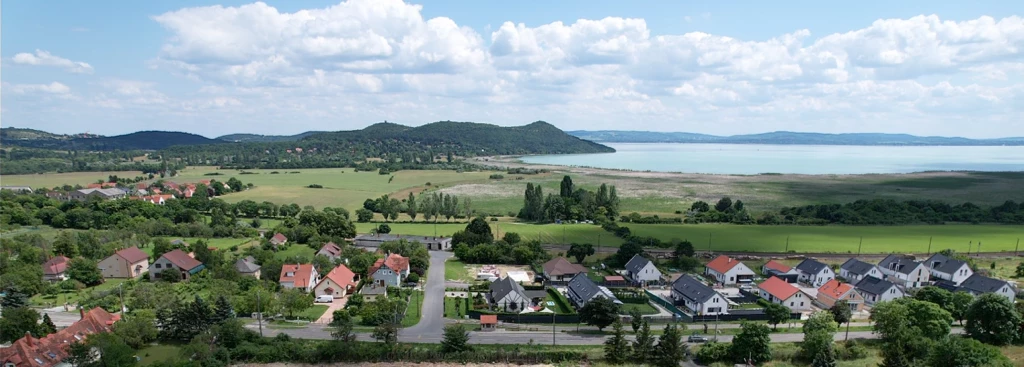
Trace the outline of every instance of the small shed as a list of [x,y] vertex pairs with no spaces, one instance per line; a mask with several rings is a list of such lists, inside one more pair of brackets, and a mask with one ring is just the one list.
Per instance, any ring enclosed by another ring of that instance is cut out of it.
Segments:
[[480,315],[480,323],[482,331],[492,331],[496,329],[497,324],[498,320],[497,319],[497,315]]
[[623,287],[627,286],[626,279],[622,276],[614,276],[610,275],[604,277],[605,286],[614,287]]

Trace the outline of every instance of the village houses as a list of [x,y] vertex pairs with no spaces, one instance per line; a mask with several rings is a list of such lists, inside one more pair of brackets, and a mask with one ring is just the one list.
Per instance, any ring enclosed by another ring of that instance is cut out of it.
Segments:
[[308,293],[320,280],[318,272],[312,264],[284,264],[282,268],[279,280],[281,287],[287,289],[300,289]]
[[379,259],[370,267],[368,272],[375,283],[379,283],[388,286],[399,286],[404,279],[410,274],[410,266],[409,259],[398,254],[388,254],[384,259]]
[[117,251],[112,255],[100,261],[98,264],[104,279],[121,278],[138,278],[145,272],[149,270],[149,256],[137,247],[133,246]]
[[719,283],[728,285],[740,283],[751,283],[755,274],[752,270],[740,261],[725,255],[720,255],[714,259],[705,266],[705,274],[713,278]]
[[692,313],[698,315],[711,315],[728,314],[728,301],[725,297],[703,282],[687,273],[678,278],[672,283],[671,296],[676,305],[682,305]]
[[829,266],[814,259],[805,259],[795,267],[800,282],[809,284],[815,288],[822,286],[827,282],[835,278],[835,273]]

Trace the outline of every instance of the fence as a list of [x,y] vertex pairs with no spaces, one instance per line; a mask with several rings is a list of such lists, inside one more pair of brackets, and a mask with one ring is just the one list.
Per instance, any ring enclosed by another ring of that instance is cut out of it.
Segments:
[[[734,321],[767,321],[768,317],[763,310],[729,310],[730,314],[718,315],[699,315],[692,318],[694,322]],[[800,313],[790,313],[790,319],[800,319],[801,315]]]
[[661,297],[647,290],[644,291],[652,301],[663,307],[673,313],[677,315],[682,319],[687,322],[692,321],[692,317],[675,306],[675,305]]
[[[497,313],[496,315],[499,321],[508,323],[529,324],[538,324],[563,323],[576,323],[580,322],[579,316],[575,314],[552,314],[548,313],[542,314],[515,314]],[[493,314],[491,313],[485,313],[475,310],[471,310],[466,314],[472,319],[479,320],[482,314]]]

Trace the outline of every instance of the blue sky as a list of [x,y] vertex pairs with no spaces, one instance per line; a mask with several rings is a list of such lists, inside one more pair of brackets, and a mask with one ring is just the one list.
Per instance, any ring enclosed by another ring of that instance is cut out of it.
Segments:
[[1024,2],[866,1],[836,5],[818,1],[762,2],[605,1],[503,2],[352,0],[267,2],[149,1],[60,2],[58,13],[53,2],[6,1],[2,10],[2,91],[0,117],[4,126],[28,127],[63,133],[90,132],[111,135],[141,130],[178,130],[213,136],[230,133],[292,134],[310,130],[347,130],[386,120],[413,126],[447,119],[517,126],[541,119],[565,129],[620,129],[736,134],[783,130],[829,132],[882,132],[983,137],[1024,136]]

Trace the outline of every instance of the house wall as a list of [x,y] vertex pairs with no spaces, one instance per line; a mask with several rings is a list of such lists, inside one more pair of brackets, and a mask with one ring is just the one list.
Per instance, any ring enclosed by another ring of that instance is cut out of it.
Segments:
[[869,272],[865,275],[861,274],[856,274],[848,272],[845,268],[840,270],[840,275],[850,283],[855,283],[860,280],[867,276],[872,276],[880,279],[884,278],[877,266],[873,266]]
[[45,281],[56,282],[63,281],[69,279],[65,271],[61,273],[57,274],[44,274],[43,276],[43,280]]
[[569,274],[557,276],[553,276],[549,275],[545,270],[544,274],[545,278],[546,278],[552,281],[568,281],[572,279],[576,274]]
[[706,274],[715,278],[717,282],[725,284],[736,284],[739,276],[744,275],[752,276],[756,274],[744,264],[741,262],[725,273],[720,273],[713,269],[706,267]]
[[941,272],[935,270],[931,270],[931,275],[937,278],[947,280],[952,282],[957,285],[959,285],[973,274],[973,272],[967,264],[963,264],[960,269],[951,274]]
[[873,305],[878,302],[891,301],[904,297],[905,293],[897,287],[893,287],[880,295],[875,295],[868,293],[861,293],[862,298],[864,299],[865,303],[869,305]]
[[798,272],[799,274],[798,278],[800,282],[808,283],[809,284],[816,288],[818,288],[835,278],[835,274],[830,267],[824,267],[819,273],[815,274],[810,274],[802,272]]
[[629,276],[634,280],[640,282],[655,282],[660,281],[662,274],[652,262],[648,262],[646,266],[643,268],[636,274],[629,272]]
[[161,257],[151,264],[148,270],[150,280],[155,280],[161,272],[166,270],[171,269],[178,271],[182,274],[182,279],[185,280],[189,279],[190,275],[188,271],[180,269],[164,257]]
[[837,299],[832,297],[824,292],[819,292],[817,296],[817,301],[828,307],[833,307],[838,300],[846,300],[851,306],[853,311],[863,311],[864,299],[855,289],[851,289],[851,290]]
[[113,278],[136,278],[141,276],[145,272],[149,270],[149,263],[148,259],[130,265],[123,257],[115,254],[99,262],[98,266],[104,279]]
[[930,284],[929,280],[931,273],[922,263],[912,270],[908,275],[900,272],[893,272],[890,280],[894,283],[901,284],[905,287],[910,288],[921,288]]
[[1009,285],[1004,285],[1004,286],[994,293],[998,294],[1007,298],[1011,303],[1015,303],[1015,294],[1011,287],[1007,286]]
[[500,309],[504,310],[504,306],[508,305],[508,309],[511,310],[513,309],[512,304],[515,304],[515,311],[521,311],[521,307],[524,303],[528,306],[530,306],[530,301],[523,295],[513,291],[509,293],[503,298],[498,300],[494,300],[494,304]]
[[763,289],[758,289],[758,295],[762,298],[770,302],[783,305],[794,311],[810,310],[813,300],[803,292],[798,292],[791,296],[785,300],[778,299]]
[[[322,281],[315,286],[313,290],[315,296],[327,295],[330,294],[336,299],[345,297],[347,293],[347,287],[338,284],[329,278]],[[332,293],[328,293],[327,291],[328,287],[334,291]]]
[[383,281],[386,285],[395,287],[399,286],[402,276],[401,272],[396,272],[385,266],[381,266],[373,275],[372,278],[376,281]]

